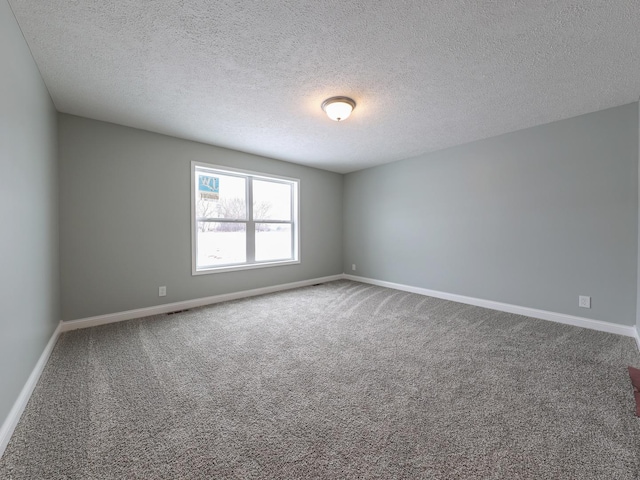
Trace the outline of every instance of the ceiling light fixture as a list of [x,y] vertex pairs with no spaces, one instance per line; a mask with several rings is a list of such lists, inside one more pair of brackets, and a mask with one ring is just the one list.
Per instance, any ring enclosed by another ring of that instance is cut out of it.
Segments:
[[335,121],[342,121],[349,117],[356,105],[355,101],[350,98],[342,96],[335,96],[337,97],[332,97],[324,101],[321,106],[329,118]]

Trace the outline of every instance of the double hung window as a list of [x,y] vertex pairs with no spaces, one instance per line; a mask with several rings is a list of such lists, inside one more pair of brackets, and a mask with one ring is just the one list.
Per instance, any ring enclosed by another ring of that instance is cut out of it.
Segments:
[[192,274],[199,274],[295,263],[299,262],[298,202],[299,180],[192,162]]

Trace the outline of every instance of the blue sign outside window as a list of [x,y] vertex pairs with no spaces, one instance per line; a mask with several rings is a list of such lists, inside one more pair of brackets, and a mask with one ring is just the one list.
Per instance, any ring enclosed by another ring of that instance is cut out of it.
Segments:
[[211,176],[199,175],[199,191],[207,193],[219,193],[219,178]]

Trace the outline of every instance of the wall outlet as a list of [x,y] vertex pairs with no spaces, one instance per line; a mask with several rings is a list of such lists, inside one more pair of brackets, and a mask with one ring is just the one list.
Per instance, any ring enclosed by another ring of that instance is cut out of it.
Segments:
[[591,297],[589,296],[579,296],[579,307],[586,308],[591,308]]
[[356,271],[356,264],[352,264],[352,271]]
[[165,286],[160,286],[159,289],[159,296],[162,297],[167,295],[167,287]]

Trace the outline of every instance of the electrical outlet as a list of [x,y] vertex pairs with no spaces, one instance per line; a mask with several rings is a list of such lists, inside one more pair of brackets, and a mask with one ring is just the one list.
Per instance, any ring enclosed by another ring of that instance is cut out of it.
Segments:
[[352,264],[352,271],[356,271],[356,264]]
[[159,296],[162,297],[167,295],[167,287],[165,286],[160,286],[159,289]]
[[591,309],[591,297],[589,296],[579,296],[579,307]]

